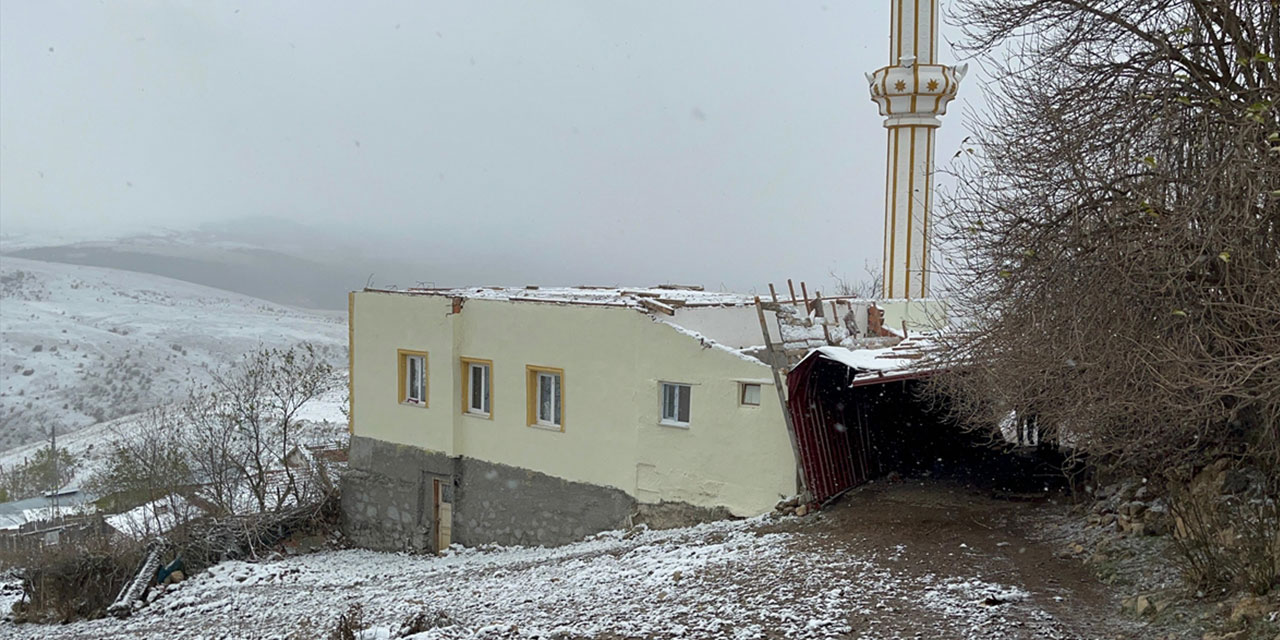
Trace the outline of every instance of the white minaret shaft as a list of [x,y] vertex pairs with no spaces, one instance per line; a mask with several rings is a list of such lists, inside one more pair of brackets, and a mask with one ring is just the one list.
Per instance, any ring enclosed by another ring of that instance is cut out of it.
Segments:
[[891,0],[890,65],[867,75],[873,99],[879,105],[888,133],[886,161],[886,181],[882,295],[887,298],[925,299],[929,292],[929,211],[931,206],[935,130],[942,124],[937,116],[945,114],[947,105],[955,96],[960,82],[967,70],[967,64],[952,68],[936,64],[938,19],[937,0]]
[[933,65],[936,61],[935,53],[937,42],[937,25],[935,21],[937,14],[937,0],[890,0],[891,8],[891,26],[893,30],[890,36],[890,62],[894,63],[906,56],[913,56],[918,63]]

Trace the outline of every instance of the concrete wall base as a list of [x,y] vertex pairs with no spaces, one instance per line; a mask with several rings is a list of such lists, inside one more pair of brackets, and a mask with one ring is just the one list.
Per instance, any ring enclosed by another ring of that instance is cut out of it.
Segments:
[[455,458],[409,446],[354,435],[351,440],[349,468],[342,480],[343,533],[355,544],[370,549],[425,552],[435,551],[434,493],[433,482],[437,479],[452,488],[452,542],[468,546],[488,544],[540,546],[558,546],[600,531],[629,527],[638,509],[635,499],[618,489],[569,481],[530,470],[462,457]]

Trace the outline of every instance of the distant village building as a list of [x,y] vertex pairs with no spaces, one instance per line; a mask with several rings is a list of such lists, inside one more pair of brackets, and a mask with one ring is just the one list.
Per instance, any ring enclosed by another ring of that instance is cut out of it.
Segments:
[[470,289],[447,290],[364,291],[351,294],[351,452],[343,494],[347,531],[357,543],[376,548],[437,549],[454,542],[470,545],[489,543],[559,544],[594,532],[641,522],[682,522],[727,514],[747,516],[763,513],[797,490],[797,470],[770,366],[758,358],[763,340],[758,312],[751,297],[689,289]]
[[78,542],[89,536],[102,534],[105,529],[102,519],[93,502],[96,496],[86,493],[75,487],[67,487],[44,495],[22,500],[0,503],[0,549],[9,550],[44,547]]

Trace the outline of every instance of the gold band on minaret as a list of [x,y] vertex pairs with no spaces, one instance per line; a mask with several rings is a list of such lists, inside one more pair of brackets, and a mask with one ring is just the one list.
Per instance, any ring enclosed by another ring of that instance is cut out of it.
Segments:
[[866,75],[873,99],[879,106],[888,134],[886,165],[886,201],[882,293],[885,298],[919,299],[929,296],[929,216],[932,199],[934,132],[967,71],[967,65],[951,67],[936,64],[938,0],[890,0],[892,7],[890,47],[890,65]]

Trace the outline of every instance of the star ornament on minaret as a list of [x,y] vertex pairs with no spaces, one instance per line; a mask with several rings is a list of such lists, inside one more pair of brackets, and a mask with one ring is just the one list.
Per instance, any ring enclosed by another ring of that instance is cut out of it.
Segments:
[[865,75],[868,81],[873,101],[877,103],[881,115],[886,117],[885,128],[913,125],[939,127],[941,123],[938,117],[947,114],[947,106],[956,96],[960,83],[968,72],[968,65],[964,64],[954,67],[932,64],[915,64],[914,58],[905,57],[896,65],[887,66]]

